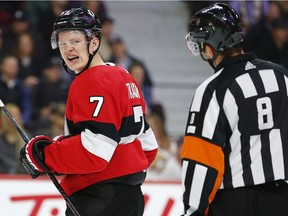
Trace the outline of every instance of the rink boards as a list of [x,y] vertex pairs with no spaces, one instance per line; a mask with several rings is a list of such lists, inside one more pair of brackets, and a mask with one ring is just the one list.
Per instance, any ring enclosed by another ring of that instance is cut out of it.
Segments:
[[[64,216],[66,205],[65,207],[65,202],[49,178],[43,176],[33,180],[30,176],[24,175],[0,175],[0,203],[1,215],[18,216]],[[142,188],[145,198],[145,209],[144,216],[169,216],[180,215],[182,210],[181,195],[181,187],[180,182],[145,182]]]

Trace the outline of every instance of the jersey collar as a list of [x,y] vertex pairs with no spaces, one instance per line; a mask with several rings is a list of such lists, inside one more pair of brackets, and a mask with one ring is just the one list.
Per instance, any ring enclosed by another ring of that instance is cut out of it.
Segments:
[[250,60],[255,59],[258,57],[252,52],[248,52],[250,53],[246,53],[231,57],[226,58],[221,62],[219,63],[215,69],[215,72],[219,71],[221,68],[226,67],[229,65],[234,64],[241,62]]

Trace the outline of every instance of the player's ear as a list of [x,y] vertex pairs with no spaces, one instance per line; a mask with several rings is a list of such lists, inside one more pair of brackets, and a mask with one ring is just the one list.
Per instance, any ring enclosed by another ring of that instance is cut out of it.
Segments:
[[99,45],[100,47],[100,42],[98,38],[97,37],[93,37],[90,42],[89,51],[91,53],[95,52],[97,49]]

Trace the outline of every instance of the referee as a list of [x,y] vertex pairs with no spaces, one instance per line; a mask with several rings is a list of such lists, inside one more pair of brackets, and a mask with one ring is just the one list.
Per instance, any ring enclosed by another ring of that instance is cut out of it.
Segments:
[[252,53],[244,53],[242,48],[243,36],[239,16],[231,7],[223,3],[216,3],[197,12],[191,19],[186,39],[188,47],[194,55],[199,55],[213,67],[215,73],[200,85],[196,91],[190,108],[182,151],[182,180],[184,211],[183,215],[188,216],[288,216],[288,188],[287,184],[288,176],[288,72],[283,66],[259,59]]

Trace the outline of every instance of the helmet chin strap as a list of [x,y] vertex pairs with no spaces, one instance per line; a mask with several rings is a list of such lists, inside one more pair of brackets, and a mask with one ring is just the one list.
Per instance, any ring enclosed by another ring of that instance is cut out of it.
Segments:
[[76,75],[76,74],[73,70],[73,72],[70,71],[61,54],[59,48],[57,49],[58,55],[58,56],[62,62],[62,64],[66,72],[71,75]]
[[209,59],[208,62],[213,69],[215,70],[216,67],[214,63],[215,62],[217,57],[218,57],[220,53],[215,51],[214,55],[213,55],[212,59]]
[[205,61],[207,61],[212,68],[215,69],[216,67],[214,64],[214,63],[216,59],[219,55],[218,51],[217,53],[216,51],[215,53],[212,58],[213,59],[205,59],[201,51],[201,58]]
[[207,61],[211,67],[215,70],[216,67],[215,66],[212,59],[211,59],[207,60]]

